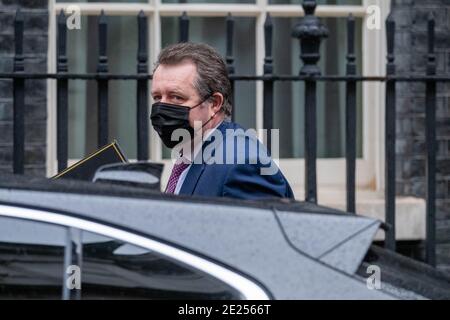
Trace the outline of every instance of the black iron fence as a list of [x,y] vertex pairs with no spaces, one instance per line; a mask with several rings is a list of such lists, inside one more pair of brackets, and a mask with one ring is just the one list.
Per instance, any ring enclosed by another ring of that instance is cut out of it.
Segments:
[[[397,75],[396,70],[394,50],[395,22],[390,15],[386,21],[387,39],[387,59],[385,76],[362,76],[357,74],[355,50],[355,19],[350,15],[347,20],[347,56],[346,75],[322,75],[317,64],[320,58],[319,50],[322,39],[328,36],[327,29],[314,14],[316,6],[316,1],[306,0],[303,4],[305,15],[294,28],[292,36],[299,39],[303,64],[299,75],[274,75],[272,52],[272,22],[269,14],[264,25],[265,43],[264,73],[260,75],[235,75],[233,48],[234,18],[229,14],[226,20],[226,61],[233,88],[236,81],[263,81],[263,125],[265,129],[273,128],[274,83],[278,81],[303,81],[305,85],[305,201],[317,203],[316,161],[317,157],[316,110],[316,86],[318,81],[346,82],[346,171],[347,212],[356,213],[355,202],[357,99],[357,83],[365,81],[386,82],[385,121],[385,219],[387,227],[385,245],[388,249],[395,250],[396,243],[395,228],[395,180],[396,86],[397,82],[419,82],[426,83],[426,161],[426,261],[434,267],[436,263],[435,252],[436,148],[436,83],[450,81],[450,75],[436,75],[435,41],[434,37],[435,21],[431,14],[428,20],[428,44],[427,71],[425,75]],[[13,173],[24,174],[24,111],[25,107],[24,90],[25,81],[29,79],[57,79],[57,159],[59,172],[68,166],[68,82],[75,79],[96,80],[98,87],[97,107],[98,111],[98,147],[108,143],[108,82],[115,80],[128,80],[137,81],[137,113],[136,113],[138,160],[148,160],[148,138],[149,134],[148,119],[148,81],[153,78],[148,72],[147,27],[147,18],[142,11],[137,15],[138,31],[137,74],[112,74],[108,72],[107,41],[107,18],[102,11],[98,19],[99,50],[98,55],[97,72],[81,74],[68,73],[68,63],[66,53],[66,18],[63,11],[59,14],[58,21],[57,50],[57,72],[52,74],[44,73],[27,73],[24,69],[23,44],[24,21],[22,12],[17,11],[15,19],[15,46],[14,69],[12,73],[1,73],[0,78],[13,80],[13,141],[14,145],[13,160]],[[189,29],[189,19],[185,12],[180,18],[179,42],[188,41]],[[270,135],[267,140],[270,148]]]

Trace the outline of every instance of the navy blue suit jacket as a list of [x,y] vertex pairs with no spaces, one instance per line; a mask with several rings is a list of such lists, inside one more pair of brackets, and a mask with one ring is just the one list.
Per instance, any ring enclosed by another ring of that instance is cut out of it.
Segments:
[[226,197],[242,199],[283,198],[294,198],[293,192],[286,179],[268,154],[265,148],[254,135],[246,134],[244,129],[237,124],[227,121],[223,121],[208,139],[203,143],[201,152],[197,155],[196,159],[189,169],[179,194],[215,197]]

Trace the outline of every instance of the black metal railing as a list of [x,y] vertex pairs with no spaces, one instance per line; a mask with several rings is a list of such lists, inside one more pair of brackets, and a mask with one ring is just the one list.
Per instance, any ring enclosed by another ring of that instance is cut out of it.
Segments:
[[[390,230],[385,234],[385,246],[391,250],[395,250],[395,233],[396,223],[395,214],[396,208],[395,204],[396,186],[396,178],[395,163],[396,159],[395,152],[396,118],[396,83],[394,79],[386,80],[385,113],[385,215],[385,222],[390,226]],[[395,75],[396,68],[395,63],[394,47],[395,27],[395,23],[390,15],[386,21],[387,39],[387,54],[386,75],[391,77]]]
[[[317,180],[316,87],[318,81],[341,82],[346,83],[346,174],[347,210],[352,213],[356,213],[355,196],[356,174],[356,155],[357,83],[367,81],[386,83],[385,120],[385,218],[387,226],[385,244],[388,249],[395,250],[396,239],[395,232],[395,184],[396,82],[419,82],[426,83],[426,181],[427,185],[426,202],[426,261],[434,266],[436,262],[435,251],[436,151],[436,82],[450,82],[450,75],[436,75],[436,61],[434,49],[434,39],[435,20],[431,14],[428,19],[428,59],[426,75],[397,75],[394,55],[395,22],[390,15],[386,21],[387,41],[386,76],[365,76],[357,75],[355,48],[355,18],[350,15],[347,21],[347,62],[345,75],[322,75],[317,64],[320,58],[320,44],[322,39],[329,35],[326,28],[315,15],[316,1],[304,0],[303,5],[305,15],[293,29],[292,36],[299,39],[303,64],[299,75],[280,75],[274,74],[272,51],[272,37],[273,25],[269,13],[264,24],[265,53],[263,75],[235,75],[233,48],[234,19],[230,14],[226,19],[226,61],[230,79],[233,85],[238,81],[263,81],[263,125],[265,129],[273,129],[274,99],[274,83],[278,81],[301,81],[305,83],[305,197],[308,202],[317,203]],[[57,154],[58,170],[66,169],[68,158],[68,80],[96,80],[98,88],[98,146],[108,143],[108,82],[116,80],[128,80],[137,81],[137,111],[136,115],[138,156],[138,160],[147,160],[149,155],[148,148],[149,127],[148,122],[148,82],[153,77],[148,73],[147,18],[142,11],[137,15],[138,31],[137,74],[112,74],[108,72],[107,41],[108,20],[103,11],[98,18],[99,46],[97,72],[80,74],[68,73],[68,63],[66,53],[66,19],[63,11],[59,14],[58,21],[57,50],[57,73],[27,73],[24,69],[23,44],[24,18],[21,12],[17,11],[15,21],[15,47],[14,68],[12,73],[0,73],[0,78],[13,80],[14,97],[13,112],[13,140],[14,144],[13,161],[13,172],[19,174],[24,173],[24,111],[26,107],[24,99],[24,87],[26,79],[57,79]],[[184,12],[179,19],[179,42],[189,41],[189,17]],[[269,135],[267,140],[269,149],[271,140]]]

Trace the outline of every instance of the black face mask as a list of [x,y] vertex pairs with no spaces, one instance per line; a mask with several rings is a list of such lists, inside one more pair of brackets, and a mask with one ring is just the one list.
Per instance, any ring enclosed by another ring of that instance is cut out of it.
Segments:
[[[193,107],[190,107],[159,102],[153,103],[151,115],[152,126],[159,135],[165,145],[171,149],[181,142],[181,136],[179,141],[172,140],[172,133],[178,129],[187,129],[192,139],[194,136],[194,129],[190,126],[189,119],[189,111],[196,108],[206,101],[209,97]],[[203,127],[214,117],[212,117],[201,127]]]

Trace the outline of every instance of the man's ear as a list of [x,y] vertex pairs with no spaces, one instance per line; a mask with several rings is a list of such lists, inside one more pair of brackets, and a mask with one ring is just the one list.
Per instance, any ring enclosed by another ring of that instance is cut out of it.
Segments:
[[223,107],[224,99],[223,95],[221,93],[217,92],[211,96],[212,107],[212,111],[215,113],[219,112],[222,107]]

